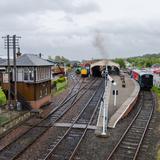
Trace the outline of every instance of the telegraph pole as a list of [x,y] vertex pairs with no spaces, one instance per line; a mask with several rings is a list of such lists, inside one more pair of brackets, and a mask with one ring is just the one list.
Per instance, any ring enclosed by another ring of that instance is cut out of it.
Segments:
[[17,74],[16,61],[16,35],[13,35],[13,59],[14,73],[14,84],[15,96],[14,94],[15,102],[15,107],[17,104]]
[[7,35],[7,54],[8,68],[8,109],[11,103],[11,90],[10,77],[10,70],[11,72],[10,65],[10,57],[9,44],[9,35]]
[[8,70],[8,86],[9,84],[8,89],[8,106],[10,106],[11,102],[11,84],[10,79],[11,81],[10,72],[11,74],[10,55],[10,49],[13,49],[13,60],[14,76],[14,94],[15,106],[17,103],[17,74],[16,59],[16,49],[19,48],[19,40],[21,37],[14,35],[12,36],[8,35],[5,37],[1,37],[4,38],[5,42],[5,50],[7,47],[7,55],[8,65],[7,63],[8,67],[7,66]]

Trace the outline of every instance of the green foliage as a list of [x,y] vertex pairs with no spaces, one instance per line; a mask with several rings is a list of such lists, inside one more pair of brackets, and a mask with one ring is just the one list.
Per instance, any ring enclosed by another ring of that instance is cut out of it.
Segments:
[[154,64],[160,64],[160,54],[151,54],[153,55],[148,54],[146,55],[145,55],[141,57],[136,57],[128,58],[127,61],[129,62],[134,66],[141,68],[146,67],[150,67]]
[[65,88],[67,84],[65,80],[64,82],[58,83],[57,82],[56,87],[57,91],[61,90]]
[[0,105],[2,105],[6,104],[7,100],[5,95],[1,88],[0,89]]
[[66,81],[66,78],[63,76],[60,77],[56,80],[52,81],[52,83],[55,87],[58,83],[62,83]]
[[160,88],[159,88],[155,86],[153,86],[152,89],[152,91],[158,95],[159,98],[160,96]]
[[126,68],[125,64],[124,59],[120,58],[116,58],[114,61],[114,62],[119,64],[120,66],[120,68]]
[[58,82],[62,83],[62,82],[66,81],[65,77],[60,77],[58,80]]
[[[160,112],[160,88],[159,88],[155,86],[153,86],[152,89],[153,92],[157,95],[158,101],[157,111]],[[159,151],[159,159],[160,157],[160,149]]]
[[71,64],[69,63],[65,65],[68,67],[71,67]]
[[55,56],[54,58],[50,56],[48,56],[48,59],[54,61],[61,63],[64,63],[70,65],[70,60],[62,56]]

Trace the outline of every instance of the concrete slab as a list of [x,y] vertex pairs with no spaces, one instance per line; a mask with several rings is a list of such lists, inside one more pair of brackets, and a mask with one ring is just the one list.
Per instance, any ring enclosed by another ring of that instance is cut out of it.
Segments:
[[126,114],[129,109],[130,111],[130,107],[134,102],[137,98],[140,90],[140,88],[137,82],[133,80],[133,81],[135,85],[135,87],[132,93],[128,98],[120,107],[111,117],[108,124],[108,127],[113,128],[115,128],[116,125],[121,118]]
[[[127,74],[123,74],[125,75],[125,82],[126,86],[124,87],[122,87],[122,81],[120,77],[121,76],[112,76],[112,77],[115,81],[118,84],[115,86],[111,85],[109,99],[107,96],[106,99],[107,100],[109,101],[108,108],[106,108],[106,129],[108,127],[114,128],[117,123],[123,116],[127,110],[130,105],[138,94],[139,92],[139,86],[137,82],[136,82],[132,79]],[[97,129],[95,132],[96,135],[98,135],[102,134],[103,120],[103,107],[102,105],[99,113],[99,117],[97,123]],[[116,107],[114,104],[114,99],[113,90],[118,90],[117,100]],[[108,123],[108,119],[109,119],[109,123]],[[108,125],[107,127],[107,123]]]
[[[61,127],[71,127],[72,123],[55,123],[54,126]],[[86,127],[86,125],[84,124],[76,124],[72,127],[74,128],[85,129]],[[97,127],[92,125],[90,125],[86,128],[94,130],[98,128]]]

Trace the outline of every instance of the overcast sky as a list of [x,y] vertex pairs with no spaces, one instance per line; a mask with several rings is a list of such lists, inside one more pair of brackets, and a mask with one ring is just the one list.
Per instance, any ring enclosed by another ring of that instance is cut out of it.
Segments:
[[[64,56],[70,59],[86,59],[106,57],[108,58],[123,57],[142,55],[146,53],[160,53],[160,0],[0,0],[0,37],[4,36],[8,34],[12,35],[15,34],[22,37],[20,41],[21,51],[23,53],[41,53],[46,57],[49,55],[53,56],[58,55]],[[0,56],[6,55],[6,50],[4,50],[4,43],[2,38],[0,41]]]

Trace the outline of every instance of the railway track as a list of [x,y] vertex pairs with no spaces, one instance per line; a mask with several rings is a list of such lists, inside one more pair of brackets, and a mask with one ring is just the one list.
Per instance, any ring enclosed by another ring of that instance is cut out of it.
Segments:
[[85,95],[87,92],[97,80],[98,79],[91,80],[93,81],[86,84],[73,94],[71,92],[71,95],[64,100],[63,103],[62,103],[53,110],[51,112],[47,117],[41,120],[38,124],[31,126],[31,128],[24,133],[2,149],[0,151],[0,159],[11,160],[17,159],[25,150],[29,147],[39,138],[50,128],[53,126],[54,122],[55,122],[63,116],[73,105],[79,101],[82,96],[86,96]]
[[[84,107],[78,115],[74,120],[71,125],[67,130],[63,136],[58,138],[55,142],[52,143],[48,149],[49,153],[40,158],[42,159],[45,160],[50,160],[55,159],[53,160],[64,159],[69,160],[73,159],[77,152],[77,150],[86,133],[88,129],[88,126],[91,125],[92,121],[99,106],[103,93],[102,82],[99,88],[98,86],[98,89],[92,93],[92,95],[88,100],[88,101]],[[75,124],[76,126],[78,124],[85,126],[81,128],[75,128]]]
[[153,114],[155,103],[154,98],[151,92],[147,91],[142,91],[140,97],[141,97],[139,105],[139,109],[137,113],[128,127],[116,145],[110,154],[106,159],[107,160],[136,160],[138,156],[140,149],[141,146],[146,133]]
[[[82,79],[81,81],[80,77],[77,81],[77,83],[71,88],[69,92],[64,98],[57,102],[57,107],[56,107],[52,110],[51,111],[46,117],[43,118],[45,119],[52,114],[61,107],[64,103],[68,101],[69,99],[70,98],[79,92],[79,90],[84,89],[82,88],[86,86],[85,85],[83,86],[84,83],[88,83],[84,81],[86,80]],[[8,131],[1,135],[0,136],[0,140],[4,138],[7,134],[10,134],[10,130],[8,130]],[[17,126],[16,124],[16,126],[11,129],[15,129]],[[25,124],[24,123],[24,122],[20,124],[21,125]],[[52,106],[53,101],[50,105]],[[43,121],[42,119],[39,123],[42,121]],[[35,125],[36,126],[38,123],[35,124]]]

